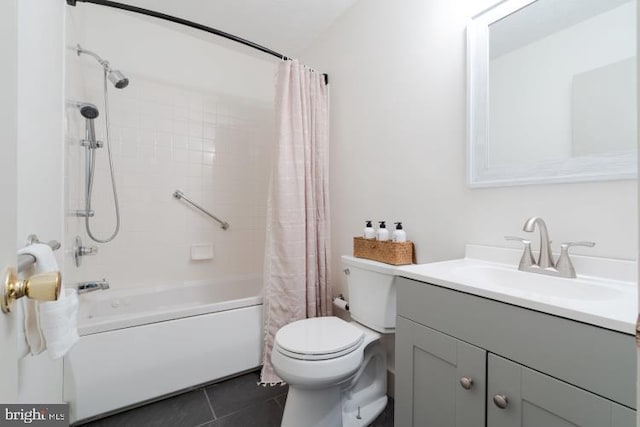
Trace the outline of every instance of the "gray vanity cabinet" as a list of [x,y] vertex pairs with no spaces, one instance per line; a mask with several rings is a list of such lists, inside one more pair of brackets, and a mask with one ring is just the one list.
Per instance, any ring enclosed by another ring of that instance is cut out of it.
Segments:
[[396,426],[437,426],[480,427],[484,425],[485,413],[486,369],[486,351],[401,317],[398,317],[396,327],[397,337],[396,374],[402,385],[396,388]]
[[635,412],[608,400],[493,354],[488,354],[487,425],[491,427],[571,427],[575,426],[588,427],[635,427]]
[[635,427],[635,342],[633,336],[581,323],[405,278],[398,278],[396,341],[396,382],[395,425],[402,427],[460,427],[464,426],[513,427]]

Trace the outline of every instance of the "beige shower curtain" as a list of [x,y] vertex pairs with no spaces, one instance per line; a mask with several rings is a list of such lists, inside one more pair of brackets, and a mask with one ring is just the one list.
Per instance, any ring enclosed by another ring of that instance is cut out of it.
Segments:
[[271,366],[271,352],[277,330],[288,323],[304,318],[331,315],[331,290],[329,282],[330,243],[328,179],[329,120],[328,113],[328,88],[322,75],[294,61],[281,62],[278,72],[276,92],[276,125],[277,147],[268,200],[264,279],[264,321],[265,337],[261,378],[262,384],[277,384],[282,382]]

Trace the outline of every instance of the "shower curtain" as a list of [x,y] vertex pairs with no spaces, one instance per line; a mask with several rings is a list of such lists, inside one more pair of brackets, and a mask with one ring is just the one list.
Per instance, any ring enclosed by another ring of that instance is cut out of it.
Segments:
[[312,317],[331,315],[331,290],[329,282],[330,240],[328,177],[329,120],[328,113],[328,88],[322,75],[300,64],[297,60],[281,62],[278,72],[276,91],[276,124],[277,146],[268,199],[264,279],[264,322],[265,336],[261,382],[270,385],[282,383],[271,365],[271,353],[276,332],[281,327],[296,320]]

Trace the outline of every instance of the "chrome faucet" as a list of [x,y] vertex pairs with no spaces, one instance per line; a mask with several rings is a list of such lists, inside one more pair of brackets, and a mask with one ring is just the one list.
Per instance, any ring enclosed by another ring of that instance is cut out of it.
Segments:
[[76,287],[77,289],[77,293],[80,294],[86,293],[98,290],[104,290],[109,289],[109,281],[105,278],[97,281],[90,281],[82,282],[78,283]]
[[556,263],[554,261],[551,248],[551,243],[546,225],[543,219],[539,217],[531,217],[525,223],[522,230],[528,232],[534,232],[537,225],[540,235],[540,250],[537,262],[535,261],[532,253],[530,240],[512,236],[506,236],[504,239],[520,241],[524,246],[524,251],[518,267],[518,270],[568,278],[575,278],[577,274],[569,256],[568,249],[573,246],[582,246],[593,247],[596,243],[587,241],[581,242],[570,242],[561,244],[561,253]]
[[530,217],[525,223],[522,230],[528,232],[533,232],[537,224],[540,235],[540,250],[537,265],[538,267],[543,269],[548,268],[555,268],[551,248],[547,227],[543,219],[539,217]]

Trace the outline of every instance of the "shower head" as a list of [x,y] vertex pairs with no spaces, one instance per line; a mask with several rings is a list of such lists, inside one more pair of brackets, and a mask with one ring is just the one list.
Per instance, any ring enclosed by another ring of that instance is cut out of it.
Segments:
[[88,103],[82,103],[77,106],[80,110],[81,115],[86,119],[87,119],[91,120],[96,118],[99,116],[99,112],[97,108],[94,104]]
[[108,69],[108,77],[115,87],[119,89],[125,88],[129,83],[129,82],[128,78],[123,75],[119,70],[116,70]]
[[80,103],[76,105],[79,109],[81,114],[85,119],[85,138],[81,144],[89,149],[94,149],[99,148],[103,145],[97,140],[96,135],[94,121],[99,115],[99,111],[95,105],[90,103]]
[[119,89],[125,88],[129,84],[129,80],[124,75],[121,71],[112,69],[109,62],[103,59],[95,53],[91,51],[84,49],[78,44],[76,50],[78,55],[85,54],[90,56],[97,60],[100,63],[107,74],[108,78],[115,87]]

